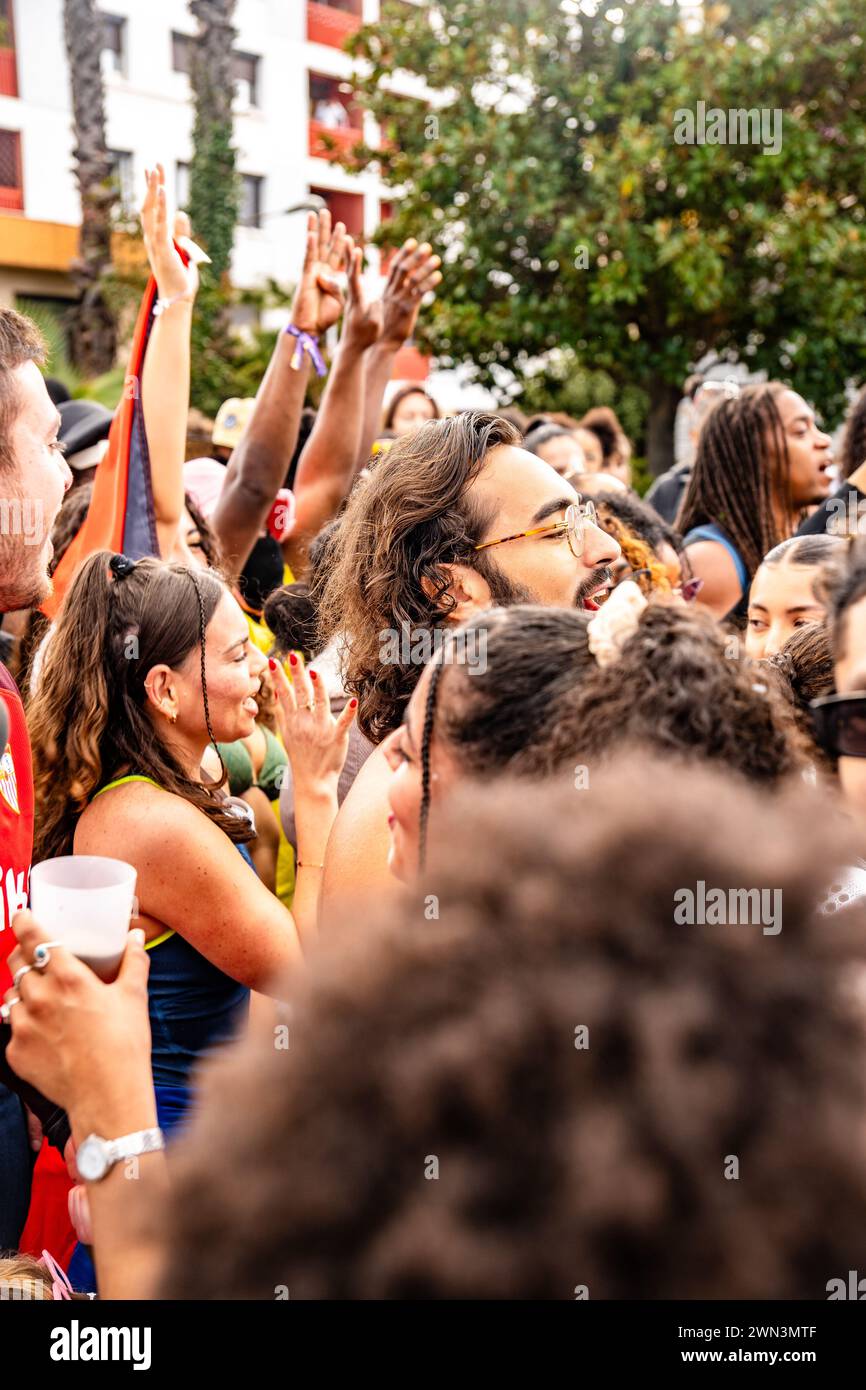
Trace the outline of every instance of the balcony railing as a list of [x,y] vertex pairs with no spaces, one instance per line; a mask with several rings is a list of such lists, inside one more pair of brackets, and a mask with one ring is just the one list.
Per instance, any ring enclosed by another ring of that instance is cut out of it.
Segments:
[[348,37],[355,33],[361,27],[362,21],[360,17],[312,0],[307,1],[307,37],[309,41],[340,48]]
[[19,95],[18,89],[15,50],[10,47],[0,47],[0,95],[15,97]]
[[[364,137],[362,129],[351,127],[330,127],[321,122],[310,119],[309,124],[309,154],[313,157],[331,160],[336,159],[339,154],[363,142]],[[336,148],[329,147],[324,137],[331,141]]]

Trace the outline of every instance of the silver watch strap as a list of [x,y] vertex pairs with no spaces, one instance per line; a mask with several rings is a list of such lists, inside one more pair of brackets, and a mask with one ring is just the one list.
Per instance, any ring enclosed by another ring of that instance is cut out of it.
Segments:
[[128,1134],[114,1140],[106,1141],[110,1165],[115,1165],[118,1161],[127,1158],[165,1149],[165,1140],[161,1128],[156,1127]]

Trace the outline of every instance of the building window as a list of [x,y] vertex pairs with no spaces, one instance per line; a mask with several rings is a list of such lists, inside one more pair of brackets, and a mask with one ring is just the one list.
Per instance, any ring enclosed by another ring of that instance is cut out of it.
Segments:
[[173,31],[171,35],[172,45],[172,71],[188,74],[191,73],[194,46],[196,41],[194,37]]
[[20,132],[0,131],[0,209],[23,210],[23,191],[22,186]]
[[175,199],[178,210],[188,211],[190,198],[190,164],[179,161],[176,165],[175,190]]
[[111,170],[111,179],[117,190],[117,201],[115,205],[115,212],[126,217],[135,212],[135,194],[133,178],[133,157],[131,152],[125,151],[109,150],[108,154]]
[[261,176],[242,174],[241,179],[241,196],[239,222],[241,226],[254,227],[261,227],[262,203],[262,195],[264,180]]
[[335,78],[311,72],[309,76],[309,107],[311,119],[330,130],[356,128],[361,128],[361,118],[351,105],[351,86]]
[[236,85],[236,99],[240,108],[258,107],[258,94],[257,89],[259,60],[257,56],[236,52],[232,56],[232,72]]
[[112,73],[125,75],[126,67],[126,20],[122,17],[105,14],[101,16],[103,30],[102,37],[102,63],[103,73]]
[[[236,86],[236,97],[240,108],[258,107],[258,56],[239,52],[232,52],[232,76]],[[191,76],[195,47],[198,40],[192,36],[173,31],[171,36],[172,44],[172,70]]]

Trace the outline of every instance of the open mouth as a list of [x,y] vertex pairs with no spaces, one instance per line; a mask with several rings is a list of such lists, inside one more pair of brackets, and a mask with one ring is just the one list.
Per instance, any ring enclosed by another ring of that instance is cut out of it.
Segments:
[[247,697],[243,702],[243,707],[244,711],[254,716],[258,716],[258,706],[255,700],[251,697]]
[[584,611],[597,612],[608,598],[610,593],[610,587],[608,583],[604,583],[594,590],[591,595],[585,596],[582,602],[582,607]]

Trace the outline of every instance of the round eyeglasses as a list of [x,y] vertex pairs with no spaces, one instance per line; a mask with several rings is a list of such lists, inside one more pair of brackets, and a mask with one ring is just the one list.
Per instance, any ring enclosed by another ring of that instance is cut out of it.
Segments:
[[597,525],[597,512],[594,502],[588,501],[570,504],[566,507],[563,520],[476,545],[473,550],[478,551],[522,538],[559,532],[565,532],[572,554],[577,558],[581,557],[584,550],[586,525]]

